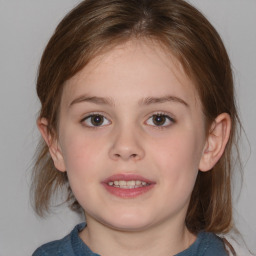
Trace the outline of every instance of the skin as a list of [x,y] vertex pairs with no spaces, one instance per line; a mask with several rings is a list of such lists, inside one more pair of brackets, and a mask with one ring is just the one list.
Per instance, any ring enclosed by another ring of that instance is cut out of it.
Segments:
[[[66,82],[61,100],[58,138],[52,139],[47,130],[47,120],[43,118],[38,121],[38,127],[49,146],[51,155],[58,170],[67,172],[74,195],[84,209],[87,221],[87,228],[80,233],[80,237],[93,251],[106,256],[115,254],[122,255],[173,255],[184,250],[195,241],[196,236],[188,231],[185,225],[185,218],[192,190],[199,170],[206,171],[211,169],[223,153],[230,131],[230,120],[228,115],[224,113],[217,117],[211,128],[211,135],[206,131],[202,107],[193,83],[185,73],[177,59],[154,42],[133,40],[118,46],[94,59],[76,75]],[[147,192],[133,198],[122,198],[109,193],[101,182],[114,174],[134,174],[139,175],[153,182],[155,186]],[[103,124],[94,128],[90,115],[102,115]],[[155,114],[160,114],[164,124],[159,125],[154,123]]]

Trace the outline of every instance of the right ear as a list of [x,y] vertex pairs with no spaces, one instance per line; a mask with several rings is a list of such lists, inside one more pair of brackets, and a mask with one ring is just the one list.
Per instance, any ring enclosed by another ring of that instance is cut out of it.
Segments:
[[43,138],[48,146],[50,154],[53,160],[55,166],[59,171],[64,172],[66,171],[66,169],[63,156],[57,138],[54,138],[49,131],[48,122],[46,118],[41,118],[37,120],[37,126]]

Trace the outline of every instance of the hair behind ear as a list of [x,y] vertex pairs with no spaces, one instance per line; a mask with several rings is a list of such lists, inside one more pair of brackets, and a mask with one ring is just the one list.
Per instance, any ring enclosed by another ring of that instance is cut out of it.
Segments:
[[39,142],[34,158],[36,159],[32,175],[32,182],[31,189],[30,193],[31,193],[32,204],[35,211],[39,216],[43,217],[46,212],[48,212],[51,205],[51,199],[55,193],[59,191],[62,187],[68,185],[68,180],[66,172],[61,172],[56,169],[53,161],[50,155],[48,146],[43,138]]
[[191,199],[186,219],[187,227],[193,232],[198,232],[201,230],[218,233],[224,233],[229,231],[233,224],[232,221],[232,211],[231,188],[231,175],[230,173],[231,169],[230,162],[227,161],[225,154],[226,147],[228,144],[231,127],[231,119],[228,113],[221,113],[214,121],[211,125],[205,148],[203,153],[199,168],[200,168],[193,192],[192,193]]

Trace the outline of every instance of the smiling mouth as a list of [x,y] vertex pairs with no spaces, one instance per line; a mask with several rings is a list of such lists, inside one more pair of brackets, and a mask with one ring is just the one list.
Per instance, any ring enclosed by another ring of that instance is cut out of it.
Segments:
[[133,198],[141,195],[147,192],[153,188],[155,184],[155,182],[146,179],[138,175],[128,174],[120,174],[118,175],[114,175],[103,181],[102,183],[106,190],[112,194],[118,197],[125,198]]
[[136,180],[125,181],[123,180],[114,180],[116,181],[111,181],[107,183],[110,186],[123,189],[133,189],[147,186],[150,184],[144,181]]

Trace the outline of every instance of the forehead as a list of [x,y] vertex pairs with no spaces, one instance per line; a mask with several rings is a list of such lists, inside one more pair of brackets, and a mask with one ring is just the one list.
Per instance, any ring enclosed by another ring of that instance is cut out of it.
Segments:
[[161,85],[168,85],[169,93],[184,97],[191,101],[192,100],[198,101],[198,96],[192,81],[185,72],[182,65],[174,55],[162,45],[153,40],[136,40],[134,39],[114,47],[110,50],[99,55],[94,58],[79,72],[65,83],[63,95],[63,100],[66,101],[71,97],[75,97],[84,92],[96,94],[99,96],[108,96],[112,97],[117,96],[120,91],[126,87],[133,91],[137,91],[139,96],[144,93],[153,94],[159,93],[155,96],[164,96],[160,94],[166,94],[166,86]]

